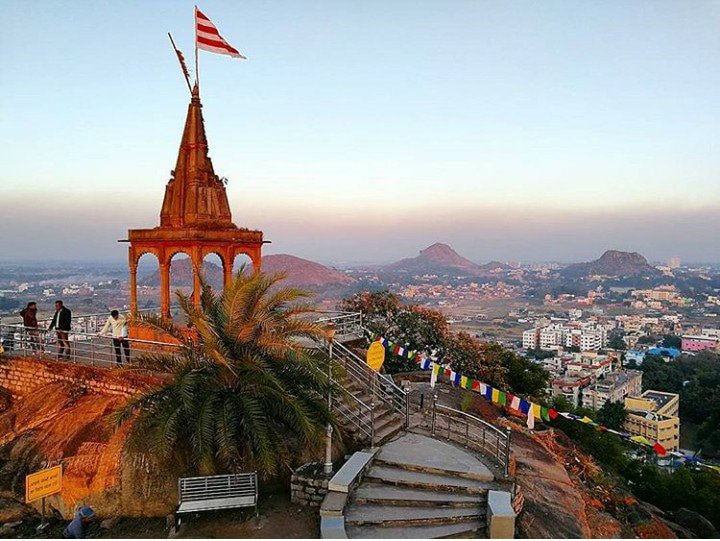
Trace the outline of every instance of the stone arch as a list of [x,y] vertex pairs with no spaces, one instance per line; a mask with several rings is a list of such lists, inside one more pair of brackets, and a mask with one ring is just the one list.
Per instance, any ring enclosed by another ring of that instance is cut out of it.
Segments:
[[243,250],[237,250],[234,254],[233,258],[232,269],[233,274],[235,274],[245,265],[245,273],[251,273],[255,271],[256,266],[255,262],[250,254]]
[[131,291],[131,298],[135,298],[135,309],[133,309],[131,301],[131,311],[134,313],[145,310],[152,309],[157,309],[160,303],[160,288],[161,284],[160,261],[156,250],[143,250],[138,253],[135,259],[137,278],[134,291]]
[[217,251],[210,250],[205,253],[200,263],[200,273],[205,283],[213,289],[213,291],[220,291],[224,285],[224,278],[225,260],[222,254]]
[[171,313],[174,306],[177,307],[177,299],[176,292],[179,291],[186,295],[191,295],[195,288],[196,263],[193,257],[192,251],[183,249],[167,250],[166,258],[168,269],[168,280],[169,308]]

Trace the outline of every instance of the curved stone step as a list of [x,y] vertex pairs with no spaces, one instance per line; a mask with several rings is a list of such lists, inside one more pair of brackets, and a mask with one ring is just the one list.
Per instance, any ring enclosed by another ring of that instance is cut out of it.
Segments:
[[376,539],[427,539],[461,537],[476,537],[477,533],[485,530],[485,522],[477,520],[443,525],[429,525],[409,527],[385,527],[372,525],[364,526],[347,526],[346,531],[349,538]]
[[403,526],[444,525],[475,520],[479,521],[483,517],[485,512],[477,508],[420,507],[414,506],[390,506],[369,504],[365,505],[351,504],[345,512],[345,520],[346,526],[351,525],[359,526],[366,525],[376,525],[384,527]]
[[373,483],[366,483],[359,486],[353,493],[353,501],[359,504],[375,504],[405,506],[451,507],[458,508],[478,508],[482,503],[483,507],[487,499],[485,495],[468,495],[449,492],[439,492]]
[[484,494],[489,490],[495,488],[495,484],[490,482],[445,475],[407,470],[393,467],[373,465],[364,476],[364,480],[412,488],[451,492],[461,492],[469,494]]

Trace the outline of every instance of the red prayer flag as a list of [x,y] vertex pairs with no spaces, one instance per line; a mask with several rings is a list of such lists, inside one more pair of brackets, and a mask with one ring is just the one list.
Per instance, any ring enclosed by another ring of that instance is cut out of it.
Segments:
[[228,55],[235,58],[246,59],[221,36],[216,26],[195,6],[196,48],[216,53]]
[[558,415],[557,411],[553,409],[549,409],[549,415],[551,420],[555,420],[558,416]]
[[658,455],[663,456],[667,454],[667,450],[658,442],[656,442],[652,447],[654,450]]

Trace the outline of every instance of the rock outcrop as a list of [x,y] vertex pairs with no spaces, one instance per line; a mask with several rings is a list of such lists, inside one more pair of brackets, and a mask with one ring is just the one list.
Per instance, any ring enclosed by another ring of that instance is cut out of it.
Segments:
[[[163,468],[154,467],[150,458],[124,451],[129,425],[117,429],[113,422],[113,412],[128,399],[129,381],[133,381],[137,393],[144,385],[152,385],[153,378],[127,374],[123,381],[117,372],[52,362],[57,380],[49,382],[37,377],[35,387],[26,382],[20,387],[16,376],[28,362],[35,364],[39,374],[48,369],[47,362],[20,359],[3,362],[0,385],[7,386],[14,397],[11,406],[0,414],[0,490],[10,491],[20,499],[24,491],[25,474],[56,464],[63,464],[63,487],[61,493],[47,498],[47,505],[69,519],[77,505],[91,505],[100,515],[153,516],[166,514],[174,508],[176,501],[176,477],[161,473]],[[75,373],[83,375],[74,380],[68,376]],[[24,365],[19,370],[14,364]]]
[[576,278],[595,275],[602,276],[618,277],[629,276],[656,276],[662,274],[657,269],[650,265],[645,257],[638,253],[634,252],[626,252],[615,250],[608,250],[598,259],[590,262],[580,263],[570,265],[561,271],[562,275],[569,278]]

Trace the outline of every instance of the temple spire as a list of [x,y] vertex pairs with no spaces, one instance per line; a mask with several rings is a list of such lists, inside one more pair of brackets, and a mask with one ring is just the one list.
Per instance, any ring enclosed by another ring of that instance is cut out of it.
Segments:
[[172,177],[167,185],[161,213],[161,227],[196,227],[205,228],[209,226],[233,228],[231,213],[224,184],[215,173],[211,160],[208,155],[208,147],[203,118],[198,83],[192,89],[191,97],[175,169]]

